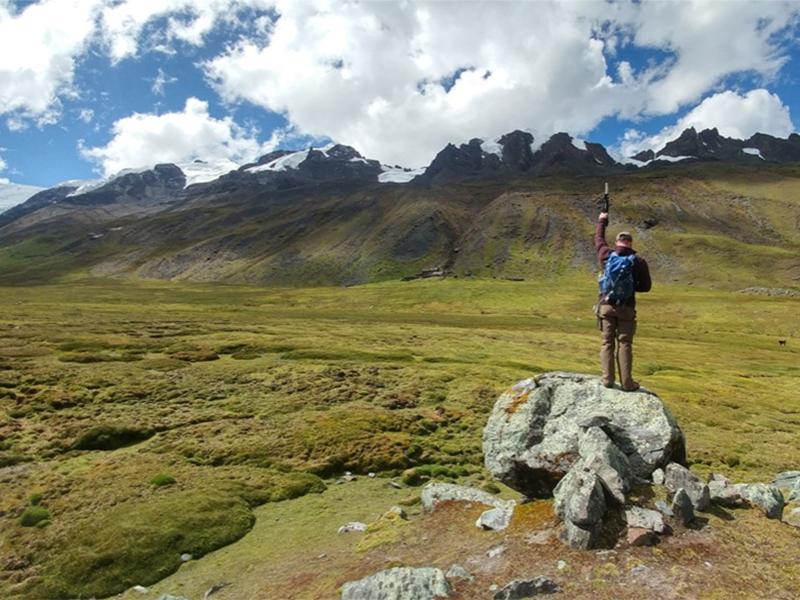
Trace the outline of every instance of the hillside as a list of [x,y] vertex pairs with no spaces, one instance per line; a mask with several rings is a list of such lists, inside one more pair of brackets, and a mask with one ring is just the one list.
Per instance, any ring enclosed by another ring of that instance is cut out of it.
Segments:
[[53,205],[0,229],[0,282],[9,283],[48,281],[67,276],[134,276],[142,278],[287,285],[348,284],[400,278],[437,266],[459,276],[530,278],[574,268],[587,269],[593,265],[591,239],[599,189],[607,178],[612,192],[612,230],[632,229],[638,249],[646,255],[662,280],[744,286],[756,281],[769,286],[796,286],[800,272],[800,168],[791,165],[739,166],[706,163],[603,176],[552,176],[529,179],[484,180],[443,185],[342,183],[269,191],[246,188],[229,193],[193,194],[165,205],[143,203],[103,206]]

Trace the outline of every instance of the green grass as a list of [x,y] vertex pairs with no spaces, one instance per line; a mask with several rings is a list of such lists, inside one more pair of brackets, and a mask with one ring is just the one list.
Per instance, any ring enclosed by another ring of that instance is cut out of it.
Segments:
[[[473,479],[488,483],[482,470],[481,431],[497,395],[514,381],[549,369],[597,373],[599,338],[591,308],[595,298],[593,273],[570,272],[532,282],[468,279],[389,282],[349,288],[268,289],[238,286],[88,280],[37,287],[0,288],[0,459],[17,471],[0,479],[0,561],[27,556],[31,565],[19,587],[0,578],[0,597],[34,597],[36,591],[71,596],[112,593],[132,584],[145,585],[176,569],[181,551],[201,554],[242,537],[252,525],[251,507],[300,497],[326,489],[320,477],[334,477],[346,470],[398,477],[409,468],[418,478]],[[661,396],[686,432],[689,458],[697,472],[722,471],[735,480],[763,480],[800,465],[800,398],[798,300],[664,283],[656,270],[654,292],[640,297],[634,369],[641,383]],[[33,493],[45,493],[49,525],[42,529],[21,526],[17,518]],[[118,354],[136,352],[141,361],[63,362],[66,354]],[[240,543],[268,557],[277,541],[245,537]],[[298,535],[308,535],[313,514],[294,515]],[[160,487],[150,482],[155,474],[169,474],[175,483]],[[192,361],[213,354],[218,360]]]

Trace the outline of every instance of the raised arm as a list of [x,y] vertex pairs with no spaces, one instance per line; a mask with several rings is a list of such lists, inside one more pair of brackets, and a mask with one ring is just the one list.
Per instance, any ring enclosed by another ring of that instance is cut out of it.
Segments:
[[611,251],[611,249],[605,238],[606,228],[608,224],[608,217],[607,213],[600,213],[596,226],[594,238],[594,243],[597,254],[598,260],[601,264],[607,258]]

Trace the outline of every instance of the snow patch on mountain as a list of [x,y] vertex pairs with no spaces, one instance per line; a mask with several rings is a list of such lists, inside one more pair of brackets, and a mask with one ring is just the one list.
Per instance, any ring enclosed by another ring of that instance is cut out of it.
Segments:
[[17,205],[22,203],[35,194],[44,189],[39,187],[10,183],[6,183],[0,182],[0,213],[1,213]]
[[296,169],[308,156],[310,149],[300,151],[291,153],[276,159],[268,163],[248,168],[247,171],[251,173],[255,173],[267,171],[285,171],[288,169]]
[[747,147],[743,148],[742,147],[742,152],[746,154],[756,156],[761,159],[764,160],[760,150],[756,148]]
[[190,163],[178,163],[177,165],[186,177],[185,187],[199,183],[203,183],[215,180],[239,168],[239,165],[228,159],[222,159],[207,161],[196,160]]
[[486,154],[493,154],[501,158],[502,158],[503,146],[499,143],[500,137],[497,137],[492,140],[481,142],[481,150]]
[[578,138],[571,138],[572,145],[576,148],[582,151],[588,151],[585,140]]
[[660,155],[655,158],[653,162],[657,161],[661,161],[661,160],[669,162],[677,162],[689,159],[697,159],[697,156],[676,156]]
[[407,183],[425,172],[426,167],[415,169],[406,169],[399,167],[392,167],[382,164],[383,172],[379,174],[378,179],[379,183]]

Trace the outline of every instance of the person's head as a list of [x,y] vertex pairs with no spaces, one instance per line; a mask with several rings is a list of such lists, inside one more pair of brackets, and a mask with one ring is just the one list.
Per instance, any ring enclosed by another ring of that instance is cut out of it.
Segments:
[[632,244],[633,240],[632,236],[628,231],[623,231],[618,234],[616,238],[616,246],[626,248],[632,248]]

